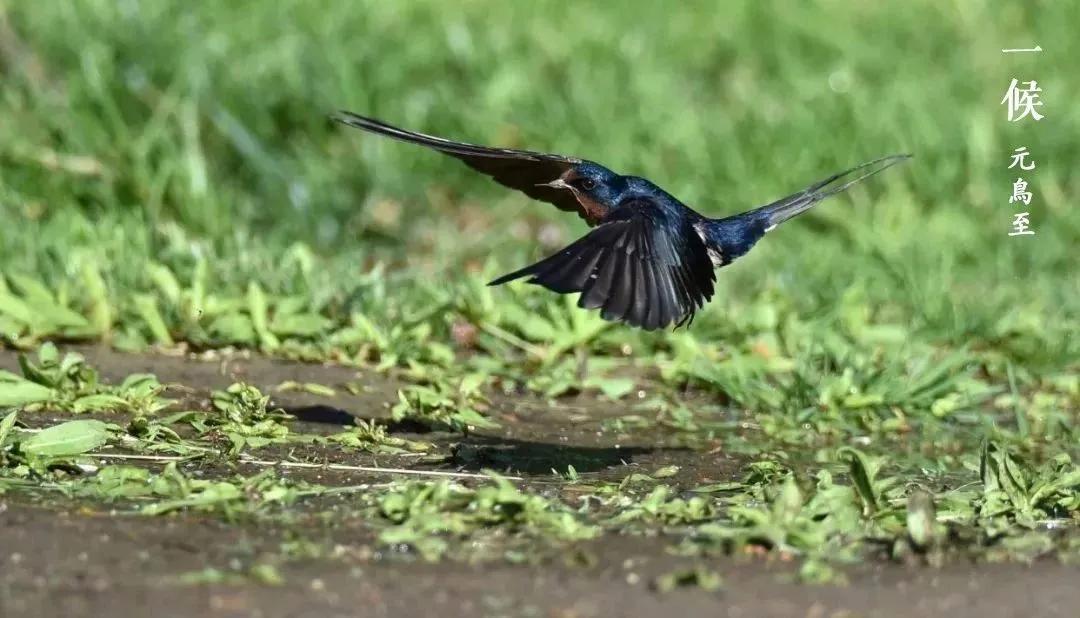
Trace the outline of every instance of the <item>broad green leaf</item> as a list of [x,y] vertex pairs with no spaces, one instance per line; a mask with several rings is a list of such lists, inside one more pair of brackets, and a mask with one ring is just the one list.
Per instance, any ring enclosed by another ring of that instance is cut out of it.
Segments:
[[70,407],[72,412],[80,413],[91,412],[113,411],[125,409],[127,403],[125,399],[117,395],[106,393],[99,393],[81,397],[72,402]]
[[85,485],[82,489],[82,494],[112,500],[149,495],[154,491],[150,483],[151,473],[148,469],[127,465],[110,465],[104,467],[92,478],[92,482]]
[[76,327],[80,328],[88,326],[87,319],[80,314],[61,304],[45,285],[35,279],[18,275],[10,275],[11,281],[22,293],[23,299],[30,310],[34,312],[36,320],[41,320],[54,327]]
[[797,517],[801,510],[804,502],[803,496],[793,476],[788,476],[780,487],[780,491],[773,504],[773,514],[779,522],[790,523]]
[[4,314],[0,310],[0,341],[7,339],[12,342],[20,336],[25,330],[25,324],[10,317]]
[[586,386],[598,388],[607,398],[614,400],[619,400],[634,390],[635,382],[632,378],[591,378],[586,381]]
[[40,323],[40,316],[35,315],[34,311],[27,304],[17,297],[7,292],[0,292],[0,313],[24,325],[34,325]]
[[181,294],[181,287],[174,274],[165,266],[155,262],[147,263],[146,272],[151,281],[168,302],[175,304],[179,303]]
[[90,322],[96,334],[101,335],[108,333],[112,329],[113,317],[113,311],[109,301],[107,286],[104,281],[97,266],[90,262],[85,262],[81,270],[81,277],[89,304]]
[[33,306],[47,306],[56,304],[56,299],[50,290],[38,280],[23,275],[15,274],[8,275],[11,282],[21,293],[22,298],[28,303]]
[[328,319],[318,314],[312,313],[284,314],[277,313],[269,326],[270,331],[279,336],[291,336],[308,337],[320,334],[329,329],[333,323]]
[[652,474],[653,477],[658,479],[662,478],[666,478],[674,476],[680,471],[680,467],[676,465],[668,465],[670,466],[665,466],[658,469]]
[[212,322],[208,329],[210,333],[223,340],[228,342],[252,344],[256,342],[256,333],[251,321],[246,315],[239,313],[231,313],[220,316]]
[[291,315],[303,313],[304,308],[309,306],[312,300],[304,296],[289,296],[279,298],[276,303],[274,308],[275,318]]
[[336,395],[336,391],[332,388],[328,386],[316,383],[293,381],[292,380],[283,382],[276,387],[277,392],[301,391],[316,395],[328,397],[332,397]]
[[471,395],[479,392],[480,388],[486,380],[487,376],[482,373],[470,373],[463,377],[459,387],[459,392],[465,395]]
[[160,387],[161,385],[158,379],[154,374],[146,373],[132,373],[127,376],[120,385],[119,390],[123,392],[132,391],[140,393]]
[[247,295],[247,309],[254,329],[264,350],[272,350],[278,348],[280,343],[275,335],[270,331],[268,302],[265,294],[261,287],[253,281],[248,284]]
[[10,434],[16,420],[17,413],[13,410],[0,421],[0,448],[2,448],[8,435]]
[[44,429],[22,442],[20,450],[28,455],[51,456],[71,456],[81,454],[104,445],[108,440],[111,434],[109,426],[100,420],[73,420]]
[[6,371],[0,370],[0,407],[19,407],[34,403],[42,403],[52,398],[54,391],[46,386],[36,383]]
[[166,345],[172,345],[173,341],[165,322],[159,310],[156,298],[148,294],[139,294],[134,296],[134,304],[136,310],[150,332],[155,343]]
[[933,496],[921,489],[916,489],[909,495],[907,503],[906,523],[909,536],[913,544],[920,549],[924,549],[930,546],[934,541],[936,518]]
[[203,508],[234,501],[243,498],[243,491],[234,484],[226,482],[213,482],[203,487],[196,493],[181,499],[169,500],[147,505],[140,509],[142,513],[148,515],[160,515],[173,511],[188,508]]
[[41,365],[57,365],[60,361],[60,356],[59,349],[51,342],[46,342],[41,345],[38,351],[38,360]]
[[874,486],[873,476],[875,471],[871,463],[862,452],[851,447],[844,447],[838,450],[838,458],[847,459],[850,477],[867,513],[875,513],[879,507],[878,493]]
[[689,490],[696,493],[712,493],[733,491],[744,488],[746,484],[739,482],[726,482],[698,486]]
[[466,408],[453,414],[452,418],[464,425],[488,429],[495,429],[501,427],[498,423],[486,417],[474,410]]

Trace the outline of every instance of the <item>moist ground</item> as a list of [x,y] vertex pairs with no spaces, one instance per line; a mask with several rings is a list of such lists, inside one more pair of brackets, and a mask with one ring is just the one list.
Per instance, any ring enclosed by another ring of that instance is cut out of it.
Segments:
[[[956,560],[940,568],[872,560],[847,571],[847,584],[819,586],[795,583],[793,564],[781,556],[683,557],[672,554],[671,543],[654,536],[611,534],[516,565],[497,560],[472,564],[449,560],[430,563],[381,548],[346,496],[301,506],[288,525],[263,525],[189,513],[153,518],[130,515],[110,505],[12,493],[0,498],[0,615],[5,616],[229,616],[554,616],[565,617],[699,615],[756,616],[900,616],[949,614],[955,616],[1073,615],[1080,604],[1080,569],[1045,560],[1029,564],[971,564]],[[572,465],[581,474],[614,479],[673,465],[680,468],[672,482],[681,486],[730,480],[743,462],[722,453],[683,446],[663,435],[622,436],[597,430],[603,418],[626,413],[619,406],[582,397],[551,404],[532,399],[497,398],[493,412],[505,429],[475,435],[396,433],[433,441],[448,457],[428,461],[325,450],[323,460],[344,465],[467,471],[493,467],[523,478],[520,485],[541,492],[554,483],[551,471]],[[210,391],[241,379],[270,392],[287,380],[337,386],[358,379],[354,369],[274,361],[259,357],[206,361],[177,357],[120,354],[97,347],[82,350],[107,380],[117,381],[134,372],[153,372],[164,382],[183,383],[193,404]],[[366,388],[329,397],[300,392],[276,393],[275,402],[298,416],[297,430],[326,433],[359,418],[385,418],[398,386],[392,376],[366,372],[359,376]],[[662,594],[649,585],[661,574],[702,566],[724,578],[717,592],[688,587]],[[288,473],[329,486],[388,481],[394,476],[349,470],[299,469]],[[228,574],[267,560],[275,564],[281,581],[230,580]],[[317,549],[283,556],[283,547],[299,540]],[[232,475],[246,466],[204,468],[200,475]],[[0,368],[15,369],[15,356],[0,353]],[[270,460],[286,457],[288,448],[259,453]],[[43,412],[34,422],[59,419]]]

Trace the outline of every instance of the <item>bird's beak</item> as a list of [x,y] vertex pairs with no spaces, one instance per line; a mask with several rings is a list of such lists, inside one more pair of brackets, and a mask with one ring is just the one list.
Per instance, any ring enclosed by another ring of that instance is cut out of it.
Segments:
[[548,187],[558,189],[569,189],[572,187],[561,178],[558,178],[548,183],[539,183],[535,186],[542,187]]

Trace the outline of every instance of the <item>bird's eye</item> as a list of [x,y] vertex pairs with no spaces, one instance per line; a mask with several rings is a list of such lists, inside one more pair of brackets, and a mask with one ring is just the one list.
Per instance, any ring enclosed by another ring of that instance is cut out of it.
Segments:
[[589,178],[583,178],[580,182],[581,188],[587,191],[590,191],[596,187],[596,183],[593,179]]

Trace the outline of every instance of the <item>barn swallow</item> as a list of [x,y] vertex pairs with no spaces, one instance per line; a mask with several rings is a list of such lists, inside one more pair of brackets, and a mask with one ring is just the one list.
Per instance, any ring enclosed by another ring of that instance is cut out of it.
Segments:
[[715,271],[747,253],[756,242],[775,227],[865,179],[911,157],[906,154],[886,156],[856,166],[823,179],[798,192],[747,212],[719,219],[703,216],[645,178],[618,174],[591,160],[524,150],[484,147],[404,130],[371,118],[343,111],[331,116],[337,122],[406,142],[422,145],[461,160],[468,166],[529,197],[578,214],[594,229],[568,246],[541,261],[491,281],[492,286],[522,278],[560,294],[581,293],[577,304],[584,309],[600,309],[603,319],[622,322],[648,330],[688,324],[714,293]]

